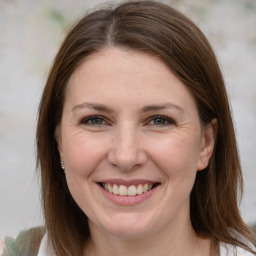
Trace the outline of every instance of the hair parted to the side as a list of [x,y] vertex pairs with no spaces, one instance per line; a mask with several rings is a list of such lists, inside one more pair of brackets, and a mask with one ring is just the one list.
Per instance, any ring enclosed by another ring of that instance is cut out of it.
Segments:
[[170,69],[187,87],[193,95],[197,105],[202,124],[207,124],[215,117],[218,121],[215,149],[208,166],[205,170],[198,172],[193,190],[191,194],[191,218],[192,224],[197,234],[211,237],[216,244],[221,241],[240,246],[250,250],[237,236],[238,233],[252,241],[250,231],[241,219],[238,208],[238,191],[242,191],[242,177],[233,125],[227,96],[222,76],[215,56],[207,40],[200,30],[186,17],[174,9],[163,4],[152,1],[129,1],[114,7],[96,11],[85,16],[71,29],[63,43],[54,61],[44,90],[39,108],[37,134],[38,166],[41,170],[42,188],[42,198],[46,227],[49,239],[57,256],[69,255],[76,256],[81,256],[84,243],[90,235],[86,216],[77,205],[70,195],[65,178],[59,163],[60,159],[55,136],[56,126],[61,122],[63,106],[65,99],[65,88],[69,78],[78,65],[90,55],[106,47],[123,47],[144,52],[156,56],[164,62]]

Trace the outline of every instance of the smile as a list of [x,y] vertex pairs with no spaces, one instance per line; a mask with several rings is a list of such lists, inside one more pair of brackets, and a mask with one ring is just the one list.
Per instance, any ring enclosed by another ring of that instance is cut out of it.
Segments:
[[150,183],[134,185],[127,186],[125,185],[120,185],[108,183],[102,183],[101,186],[107,191],[112,194],[122,196],[133,196],[140,195],[144,193],[145,193],[153,188],[154,184]]
[[160,182],[149,180],[136,179],[136,180],[111,179],[110,179],[104,180],[97,182],[97,184],[105,198],[118,205],[125,206],[133,206],[139,204],[148,199],[157,191],[161,184]]

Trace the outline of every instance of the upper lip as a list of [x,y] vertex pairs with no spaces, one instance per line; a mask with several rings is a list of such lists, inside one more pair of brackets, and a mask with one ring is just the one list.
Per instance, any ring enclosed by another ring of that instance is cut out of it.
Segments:
[[122,179],[105,179],[98,182],[99,183],[105,183],[110,184],[123,185],[127,186],[143,184],[152,184],[159,183],[161,182],[151,180],[139,179],[126,180]]

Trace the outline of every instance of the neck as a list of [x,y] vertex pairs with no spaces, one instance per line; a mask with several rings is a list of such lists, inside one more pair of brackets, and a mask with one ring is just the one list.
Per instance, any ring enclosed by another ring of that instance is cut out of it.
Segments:
[[204,239],[199,237],[195,234],[189,219],[188,223],[184,223],[184,225],[178,229],[167,229],[168,233],[163,231],[146,236],[134,238],[129,238],[110,235],[103,232],[96,227],[91,228],[91,237],[86,246],[84,255],[97,256],[106,256],[111,255],[115,256],[119,255],[126,256],[131,255],[150,256],[157,255],[162,256],[166,255],[171,256],[181,256],[185,255],[190,256],[210,256],[210,246],[211,244],[210,239]]

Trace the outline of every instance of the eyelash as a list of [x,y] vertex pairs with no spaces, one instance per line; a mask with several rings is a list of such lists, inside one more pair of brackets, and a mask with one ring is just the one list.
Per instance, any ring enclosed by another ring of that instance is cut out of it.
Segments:
[[95,116],[84,117],[81,119],[79,123],[83,125],[99,126],[104,125],[102,124],[97,124],[89,123],[90,121],[92,122],[98,119],[99,120],[104,121],[102,122],[108,123],[104,120],[106,119],[102,116],[94,115]]
[[[146,124],[151,125],[149,126],[161,127],[165,126],[174,125],[175,124],[174,120],[168,117],[161,115],[156,115],[148,118]],[[107,122],[105,117],[99,115],[95,115],[93,116],[83,117],[79,122],[79,124],[83,125],[98,126],[106,125],[110,122]],[[158,124],[154,123],[158,120],[160,120],[164,122],[163,124]],[[95,121],[99,121],[100,119],[101,123],[92,123]],[[153,124],[149,124],[153,121],[154,122]]]
[[153,116],[149,118],[149,122],[148,123],[152,122],[153,120],[153,122],[160,119],[166,123],[163,124],[152,124],[152,126],[156,126],[158,127],[173,125],[175,124],[174,120],[168,117],[160,115],[155,115],[157,116]]

